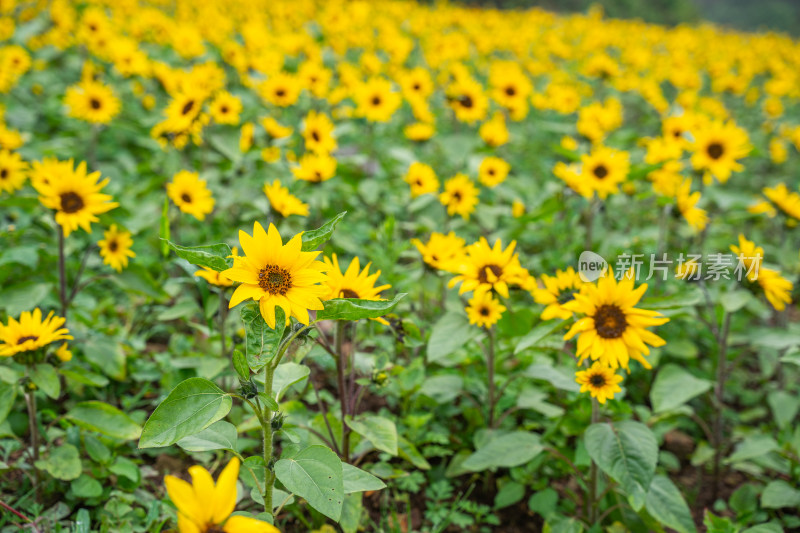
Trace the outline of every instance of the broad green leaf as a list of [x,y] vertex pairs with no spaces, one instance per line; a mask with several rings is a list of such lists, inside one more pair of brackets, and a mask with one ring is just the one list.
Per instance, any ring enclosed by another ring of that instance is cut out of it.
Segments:
[[95,431],[103,435],[117,439],[128,440],[138,439],[142,430],[140,426],[124,413],[115,407],[99,401],[85,401],[77,404],[64,416],[78,426],[91,431]]
[[399,293],[391,300],[371,300],[338,298],[325,301],[323,310],[317,312],[317,320],[344,320],[353,321],[363,319],[378,318],[392,311],[397,305],[406,295],[406,293]]
[[61,388],[58,375],[54,367],[49,364],[43,363],[32,366],[30,374],[31,380],[49,397],[55,399],[59,397]]
[[532,387],[526,387],[521,391],[517,397],[517,407],[524,409],[531,409],[539,412],[549,418],[553,418],[561,416],[565,413],[562,407],[550,403],[546,401],[548,394],[539,389]]
[[16,316],[35,307],[46,298],[52,287],[51,283],[34,283],[30,282],[17,285],[7,286],[0,292],[0,308],[4,309],[7,314],[11,316]]
[[345,211],[340,213],[317,229],[304,232],[302,235],[302,251],[308,251],[315,250],[316,248],[330,239],[336,226],[341,219],[348,213]]
[[397,429],[394,422],[386,418],[370,414],[364,414],[355,419],[348,416],[346,420],[347,425],[355,432],[367,439],[376,449],[396,456],[398,453],[398,442]]
[[525,487],[523,484],[513,481],[509,481],[503,485],[497,493],[494,500],[494,509],[501,509],[509,506],[521,501],[525,494]]
[[105,376],[91,372],[82,368],[77,370],[60,368],[58,371],[62,375],[68,380],[85,385],[96,387],[104,387],[108,385],[109,381]]
[[725,293],[720,296],[720,302],[724,310],[729,313],[733,313],[741,309],[749,302],[753,300],[753,296],[747,291],[735,291],[731,292]]
[[468,471],[478,472],[493,468],[503,467],[508,468],[524,464],[536,457],[543,449],[539,435],[522,431],[515,431],[505,434],[492,436],[475,452],[465,459],[461,466]]
[[710,381],[696,377],[678,365],[668,364],[659,369],[652,387],[650,394],[651,403],[654,411],[658,413],[671,410],[681,406],[693,398],[702,394],[710,389],[712,385]]
[[454,374],[439,374],[426,379],[420,388],[419,393],[431,398],[440,404],[445,404],[451,402],[460,395],[463,389],[464,382],[462,377]]
[[242,380],[249,381],[251,372],[248,364],[246,356],[239,350],[234,350],[232,358],[234,368],[238,375]]
[[119,341],[113,338],[104,336],[95,336],[86,341],[82,346],[83,352],[87,360],[98,368],[108,376],[118,381],[124,380],[126,376],[126,358]]
[[689,507],[678,489],[668,477],[660,475],[653,478],[646,497],[646,509],[658,522],[680,533],[695,533],[696,530]]
[[741,533],[784,533],[783,527],[779,523],[773,522],[769,522],[771,523],[760,524],[746,529],[741,531]]
[[654,434],[646,425],[630,420],[613,423],[599,423],[590,425],[585,432],[585,445],[590,456],[603,471],[622,486],[628,496],[644,503],[643,498],[650,486],[654,474],[658,456],[658,445]]
[[539,343],[541,340],[562,328],[565,325],[563,320],[546,321],[538,325],[521,339],[515,348],[514,353],[517,354],[528,348],[532,347]]
[[770,509],[775,509],[791,507],[800,507],[800,490],[783,480],[774,480],[767,485],[761,495],[761,506]]
[[738,444],[733,453],[725,461],[726,464],[751,460],[757,458],[761,457],[774,451],[780,448],[779,444],[772,436],[763,434],[757,434],[748,437]]
[[313,445],[302,450],[291,458],[281,459],[275,463],[274,470],[276,476],[287,489],[298,496],[303,498],[316,510],[335,521],[340,519],[344,499],[343,470],[342,463],[336,454],[327,447],[319,445]]
[[133,482],[138,483],[141,481],[141,473],[137,464],[125,457],[117,457],[114,463],[109,467],[109,471],[118,476],[124,477]]
[[38,460],[35,464],[36,468],[46,471],[54,478],[66,481],[70,481],[79,477],[82,469],[79,453],[77,448],[70,444],[64,444],[56,448],[52,448],[50,452],[46,458]]
[[77,513],[76,518],[74,524],[74,533],[90,533],[91,529],[91,519],[89,511],[86,509],[80,509]]
[[782,429],[788,426],[794,419],[800,409],[800,397],[791,394],[783,390],[771,391],[767,396],[767,400],[776,422],[778,428]]
[[287,362],[279,365],[275,368],[273,379],[273,391],[275,400],[279,402],[284,394],[291,386],[304,380],[310,373],[310,367],[292,362]]
[[343,489],[345,494],[357,492],[381,490],[387,486],[380,479],[369,473],[347,463],[342,463],[343,473]]
[[543,364],[535,364],[530,366],[523,371],[524,376],[535,379],[544,380],[559,389],[567,391],[576,392],[580,391],[580,386],[575,381],[574,370],[567,370]]
[[434,324],[427,347],[427,358],[429,362],[439,362],[446,357],[464,345],[478,334],[478,328],[471,327],[465,314],[461,313],[451,312],[447,313]]
[[275,307],[276,329],[270,329],[260,312],[258,303],[252,302],[242,307],[240,314],[246,334],[246,353],[248,365],[253,372],[257,373],[265,367],[276,354],[282,338],[286,323],[284,312],[280,307]]
[[190,378],[177,385],[156,409],[145,424],[139,443],[140,448],[168,446],[187,436],[198,433],[215,422],[225,417],[232,407],[232,398],[213,383],[202,378]]
[[4,421],[13,407],[16,396],[16,391],[17,385],[3,382],[0,382],[0,422]]
[[339,525],[342,529],[343,533],[357,533],[363,514],[362,493],[351,493],[345,495],[341,516],[339,521]]
[[178,256],[192,264],[203,267],[207,267],[218,272],[232,267],[234,261],[229,256],[233,255],[230,246],[224,243],[192,247],[186,247],[167,241],[167,244]]
[[398,452],[399,456],[414,465],[417,469],[424,470],[428,470],[432,467],[425,458],[412,443],[402,436],[398,436]]
[[280,407],[276,400],[273,397],[269,396],[264,392],[259,392],[258,397],[262,403],[263,402],[264,406],[272,411],[278,411]]
[[221,419],[198,433],[182,438],[176,444],[188,452],[198,452],[214,450],[226,449],[235,451],[238,438],[236,427],[232,424]]
[[71,482],[70,487],[74,495],[80,498],[96,498],[102,496],[103,488],[99,481],[85,474],[81,474],[79,477]]
[[112,457],[111,452],[99,439],[90,434],[83,434],[83,442],[87,453],[92,460],[98,463],[103,464],[108,463]]

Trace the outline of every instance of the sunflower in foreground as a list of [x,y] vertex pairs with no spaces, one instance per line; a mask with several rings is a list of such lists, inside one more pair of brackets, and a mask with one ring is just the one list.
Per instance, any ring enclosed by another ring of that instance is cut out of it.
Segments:
[[469,291],[482,292],[493,290],[505,298],[509,298],[509,285],[520,285],[529,274],[520,264],[518,255],[514,253],[516,241],[512,241],[504,251],[501,240],[497,239],[491,248],[486,239],[482,236],[479,241],[470,245],[466,249],[466,256],[460,265],[459,274],[448,283],[450,288],[460,282],[459,295]]
[[569,267],[566,271],[557,270],[555,276],[542,275],[541,280],[544,288],[534,288],[531,293],[537,304],[547,305],[541,315],[541,320],[549,320],[553,318],[569,319],[574,313],[564,307],[565,304],[574,300],[574,296],[585,283],[573,268]]
[[329,267],[322,262],[314,260],[320,252],[303,252],[301,234],[296,235],[284,245],[277,229],[272,223],[266,232],[260,223],[255,222],[252,236],[243,231],[239,232],[240,244],[245,255],[234,259],[234,267],[221,272],[222,276],[241,284],[234,292],[229,303],[231,308],[248,299],[259,302],[260,312],[270,328],[275,328],[275,307],[280,307],[284,312],[287,322],[292,315],[302,324],[309,324],[309,310],[323,310],[322,300],[329,292],[329,288],[325,283],[327,278],[324,273]]
[[648,284],[643,284],[635,289],[631,270],[624,275],[622,280],[618,282],[610,272],[592,284],[586,284],[581,292],[574,294],[574,300],[563,305],[565,309],[585,315],[576,322],[563,338],[568,340],[579,334],[576,356],[583,362],[588,357],[612,369],[621,368],[629,369],[629,359],[635,359],[647,368],[652,368],[643,356],[649,355],[649,345],[655,347],[663,346],[666,341],[645,328],[665,324],[669,319],[654,311],[634,307],[644,294]]
[[43,321],[42,312],[38,307],[31,312],[22,312],[19,321],[10,316],[7,325],[0,324],[0,357],[9,357],[19,353],[36,350],[54,342],[73,339],[68,330],[63,327],[66,318],[55,316],[52,310]]
[[239,476],[240,463],[238,458],[233,458],[219,475],[216,484],[208,471],[203,467],[196,465],[189,468],[192,484],[177,477],[169,475],[165,476],[164,481],[168,494],[178,510],[178,533],[279,533],[278,529],[268,523],[244,516],[231,516],[235,508],[237,492],[237,480]]
[[309,216],[309,206],[298,198],[290,193],[288,188],[281,185],[280,180],[275,179],[271,184],[265,184],[263,190],[268,199],[273,210],[277,211],[281,216],[286,217],[292,215]]
[[63,229],[65,238],[79,226],[91,234],[91,223],[99,221],[97,215],[104,213],[118,206],[118,202],[113,202],[111,196],[101,193],[102,188],[109,182],[108,178],[98,182],[100,175],[99,171],[87,174],[86,162],[81,162],[73,171],[71,159],[63,168],[58,167],[63,171],[50,176],[54,179],[40,180],[33,180],[34,186],[40,195],[40,201],[46,207],[56,210],[55,220]]
[[204,220],[205,216],[213,211],[215,201],[206,185],[206,181],[199,178],[198,173],[182,170],[173,176],[172,182],[167,184],[167,192],[169,197],[179,208],[182,212],[190,214],[199,220]]
[[87,80],[67,89],[64,101],[69,111],[69,116],[88,122],[98,124],[108,124],[120,111],[120,101],[114,94],[111,88],[106,86],[101,83]]
[[137,256],[131,249],[133,242],[130,231],[119,231],[115,223],[113,224],[108,231],[104,232],[104,239],[99,241],[100,253],[104,263],[110,266],[119,273],[128,265],[129,259]]
[[576,372],[576,382],[581,385],[580,392],[590,392],[592,398],[596,398],[600,404],[604,404],[607,399],[613,399],[614,394],[621,391],[619,384],[624,378],[616,374],[614,370],[605,366],[599,362],[595,362],[588,370],[580,371]]
[[507,309],[497,299],[492,296],[491,292],[476,292],[468,302],[468,306],[466,307],[466,311],[470,324],[475,324],[480,327],[489,328],[499,321],[503,312]]

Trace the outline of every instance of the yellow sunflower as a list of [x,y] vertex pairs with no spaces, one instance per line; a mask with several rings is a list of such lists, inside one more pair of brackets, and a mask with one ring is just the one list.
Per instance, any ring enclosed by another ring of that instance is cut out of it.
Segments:
[[492,147],[497,147],[507,143],[510,136],[506,124],[504,115],[500,112],[495,112],[492,118],[481,125],[479,129],[479,134],[482,140],[488,145]]
[[54,342],[74,339],[63,326],[66,320],[62,317],[54,316],[54,312],[50,312],[46,318],[42,321],[42,312],[38,307],[31,312],[22,312],[18,321],[9,316],[7,325],[0,324],[0,357],[9,357],[22,352],[37,350]]
[[462,238],[457,236],[452,231],[446,235],[436,232],[432,233],[427,243],[423,243],[418,239],[412,239],[411,242],[417,249],[422,256],[424,262],[433,268],[453,273],[457,272],[466,253],[464,247],[466,241]]
[[462,216],[465,220],[469,220],[470,215],[474,210],[479,201],[478,197],[479,191],[468,177],[462,173],[458,173],[453,177],[447,180],[444,186],[444,190],[439,196],[440,203],[447,207],[448,215],[452,216],[456,214]]
[[402,102],[402,96],[393,90],[392,85],[389,81],[382,78],[374,77],[356,87],[353,97],[357,107],[356,111],[357,115],[362,117],[371,122],[388,122],[391,118]]
[[297,100],[302,90],[302,83],[300,79],[295,76],[282,72],[272,76],[263,82],[258,87],[258,92],[261,97],[268,102],[276,106],[283,107],[287,107],[293,105]]
[[404,127],[404,136],[411,141],[420,142],[429,140],[436,132],[435,125],[425,122],[417,122]]
[[535,288],[530,292],[537,304],[547,305],[541,315],[541,320],[549,320],[553,318],[569,319],[573,315],[572,311],[564,308],[564,304],[573,300],[575,293],[580,292],[581,288],[585,283],[581,279],[579,274],[570,266],[566,271],[557,270],[555,276],[542,275],[541,280],[545,288]]
[[280,160],[281,152],[280,147],[276,146],[270,146],[262,149],[261,154],[261,158],[267,163],[274,163]]
[[698,190],[691,194],[691,179],[686,179],[678,189],[676,198],[678,208],[685,219],[694,230],[698,231],[702,231],[708,223],[708,217],[706,211],[695,206],[701,198],[701,194]]
[[104,263],[110,266],[118,272],[121,272],[128,264],[129,259],[137,255],[130,249],[133,243],[130,232],[118,230],[116,224],[113,224],[108,231],[104,232],[104,239],[99,241],[100,253]]
[[325,181],[335,177],[337,165],[337,160],[329,154],[322,154],[306,153],[300,158],[299,167],[291,168],[296,179],[317,183]]
[[762,266],[764,251],[762,247],[756,246],[754,242],[746,239],[744,235],[739,234],[739,245],[731,245],[730,249],[736,254],[739,265],[748,280],[761,286],[769,303],[778,311],[784,310],[786,305],[791,303],[792,282],[782,277],[779,272]]
[[328,154],[337,149],[337,141],[333,134],[334,126],[331,120],[325,113],[318,113],[312,110],[308,114],[305,119],[302,132],[304,137],[306,150],[316,153],[323,154]]
[[240,130],[239,147],[240,151],[244,153],[248,152],[253,146],[254,133],[254,124],[251,122],[247,122],[242,125]]
[[277,211],[281,216],[286,217],[293,215],[308,216],[309,212],[309,206],[290,193],[288,188],[281,185],[280,181],[276,179],[270,184],[265,184],[263,190],[268,199],[273,210]]
[[382,271],[378,270],[371,274],[369,272],[371,263],[366,264],[362,272],[358,256],[353,258],[346,271],[342,272],[336,254],[332,254],[331,258],[326,257],[322,258],[328,267],[326,283],[329,289],[329,293],[325,299],[342,298],[373,300],[381,299],[380,293],[392,287],[388,284],[375,287],[375,285]]
[[[771,207],[770,202],[775,205],[789,217],[800,221],[800,194],[790,190],[784,183],[780,183],[774,187],[767,187],[762,190],[763,195],[770,201],[768,202],[762,202],[767,205],[760,210],[756,210],[756,206],[752,206],[749,210],[752,212],[764,212],[771,213],[771,216],[775,216],[775,209]],[[758,204],[760,208],[762,204]]]
[[86,80],[68,88],[65,97],[65,103],[68,108],[69,116],[92,123],[101,124],[108,124],[120,111],[120,101],[114,94],[111,88],[106,86],[99,82]]
[[240,463],[238,458],[233,458],[219,475],[216,484],[208,471],[200,466],[193,466],[188,469],[192,479],[191,484],[175,476],[167,475],[164,479],[167,492],[178,511],[178,533],[279,533],[278,529],[267,523],[251,518],[237,515],[231,516],[236,506],[237,494],[237,482],[239,475]]
[[737,161],[747,156],[751,149],[747,133],[744,129],[737,126],[731,121],[727,123],[719,122],[713,122],[694,132],[695,138],[692,148],[693,153],[691,160],[693,167],[706,173],[705,180],[709,184],[711,175],[724,184],[730,177],[732,172],[740,172],[745,168]]
[[595,283],[584,285],[582,291],[574,294],[574,300],[563,305],[567,310],[585,315],[576,322],[564,337],[566,341],[579,334],[576,356],[583,362],[587,357],[613,369],[621,367],[629,369],[629,359],[635,359],[647,368],[652,368],[643,356],[649,355],[649,345],[656,347],[664,345],[665,341],[645,328],[665,324],[669,319],[656,312],[635,307],[647,289],[647,284],[642,284],[635,290],[632,273],[630,270],[619,283],[610,272]]
[[596,193],[602,200],[619,191],[618,186],[627,178],[630,166],[628,153],[601,146],[597,146],[588,154],[581,156],[582,165],[580,179],[592,191]]
[[466,311],[470,324],[474,324],[480,327],[489,328],[498,322],[502,316],[502,313],[507,309],[497,299],[492,296],[491,292],[476,292],[468,302],[468,306],[466,307]]
[[100,192],[105,185],[109,182],[108,178],[98,182],[100,175],[99,171],[87,174],[86,163],[82,162],[73,170],[73,163],[71,159],[66,166],[58,167],[60,172],[53,174],[47,182],[43,180],[32,181],[40,196],[39,199],[44,206],[56,210],[55,220],[63,229],[65,238],[79,226],[91,234],[91,223],[99,220],[97,215],[107,212],[120,205],[112,200],[111,196]]
[[293,133],[293,129],[290,127],[281,125],[273,117],[265,117],[260,120],[262,126],[270,137],[277,139],[281,139],[289,136]]
[[447,90],[447,94],[450,106],[455,113],[457,120],[464,122],[471,123],[484,119],[487,113],[489,105],[489,101],[480,83],[472,79],[467,78],[462,80],[457,81],[449,86]]
[[288,322],[292,315],[300,322],[307,325],[309,321],[308,310],[323,310],[322,300],[329,292],[329,287],[325,285],[327,265],[315,259],[320,252],[303,252],[301,234],[296,235],[284,245],[278,231],[272,223],[266,232],[259,222],[255,222],[252,236],[243,231],[239,232],[240,244],[245,255],[235,259],[233,268],[223,271],[222,276],[241,283],[232,296],[228,307],[233,307],[246,300],[251,299],[259,302],[260,311],[269,327],[275,328],[275,307],[282,307]]
[[5,150],[0,150],[0,189],[5,191],[11,193],[22,188],[25,182],[27,175],[28,164],[23,160],[19,154]]
[[510,165],[504,160],[497,157],[491,156],[483,159],[480,165],[478,173],[479,175],[478,180],[484,185],[488,187],[493,188],[505,181],[510,169]]
[[580,371],[576,372],[576,382],[581,385],[580,392],[590,392],[592,398],[596,398],[600,404],[604,404],[607,399],[613,399],[614,394],[621,391],[619,384],[623,379],[623,377],[615,373],[614,369],[608,367],[596,361],[588,370]]
[[460,266],[458,275],[449,282],[449,287],[453,287],[460,282],[459,295],[469,291],[482,292],[493,290],[505,298],[509,298],[509,285],[520,285],[529,272],[520,265],[518,255],[514,253],[516,241],[512,241],[504,251],[501,239],[495,241],[494,246],[490,247],[486,239],[482,236],[479,241],[466,247],[466,254]]
[[424,194],[436,194],[439,189],[439,182],[433,169],[429,165],[419,162],[415,162],[411,164],[407,173],[403,178],[405,182],[409,184],[410,188],[411,197],[414,198]]
[[167,192],[169,197],[179,208],[182,212],[190,214],[199,220],[204,220],[206,215],[212,212],[215,201],[206,185],[206,181],[199,178],[198,173],[182,170],[173,176],[172,181],[167,184]]
[[238,125],[240,120],[239,116],[242,109],[242,104],[240,99],[226,91],[222,91],[216,95],[209,106],[209,113],[214,122],[221,124]]
[[[233,282],[226,278],[221,276],[221,272],[216,271],[208,267],[203,266],[202,269],[195,272],[194,276],[202,278],[207,282],[212,285],[220,287],[229,287],[233,285]],[[235,258],[239,256],[238,251],[238,247],[233,247],[231,257]]]

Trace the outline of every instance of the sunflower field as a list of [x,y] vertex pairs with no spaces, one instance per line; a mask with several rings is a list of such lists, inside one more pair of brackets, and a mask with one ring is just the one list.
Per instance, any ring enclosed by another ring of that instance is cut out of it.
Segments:
[[469,8],[445,2],[310,0],[5,0],[0,3],[0,533],[535,532],[775,533],[800,530],[800,42],[778,33],[741,33],[708,24],[670,27],[608,18],[596,7],[583,14]]

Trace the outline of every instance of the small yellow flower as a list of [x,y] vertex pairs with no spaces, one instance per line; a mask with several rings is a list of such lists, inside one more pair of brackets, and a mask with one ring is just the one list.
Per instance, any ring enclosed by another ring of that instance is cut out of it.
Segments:
[[447,207],[448,215],[452,216],[456,214],[461,215],[465,220],[469,220],[470,215],[474,210],[479,201],[478,198],[479,191],[468,177],[462,173],[458,173],[453,177],[446,181],[444,187],[444,191],[439,195],[439,199],[442,204]]
[[280,181],[276,179],[270,184],[265,184],[263,190],[267,197],[272,208],[284,217],[292,215],[308,216],[309,212],[309,206],[290,193],[288,188],[281,185]]
[[498,322],[502,316],[502,313],[507,309],[497,299],[493,297],[491,292],[476,292],[469,301],[466,310],[470,324],[474,324],[480,327],[489,328]]
[[179,208],[184,213],[190,214],[199,220],[204,220],[206,215],[212,212],[214,207],[215,201],[206,185],[206,181],[199,178],[198,173],[182,170],[175,174],[171,182],[167,184],[167,191],[170,198]]
[[63,317],[54,316],[54,312],[50,312],[46,318],[42,320],[42,312],[38,307],[31,312],[22,312],[18,321],[9,316],[7,325],[0,324],[0,357],[9,357],[21,352],[34,351],[54,342],[74,339],[64,327],[65,321]]
[[598,362],[596,362],[587,370],[576,372],[576,382],[581,385],[580,392],[590,392],[592,398],[597,398],[599,403],[604,404],[607,399],[613,399],[614,394],[621,391],[619,384],[624,378],[616,374],[614,370]]
[[434,171],[429,165],[419,162],[415,162],[411,164],[407,173],[403,179],[410,187],[411,197],[414,198],[424,194],[436,194],[439,189],[439,182]]
[[118,230],[116,224],[113,224],[108,231],[104,232],[104,239],[99,241],[100,253],[104,263],[110,266],[118,272],[121,272],[128,264],[129,259],[137,255],[130,249],[133,243],[130,232]]
[[507,162],[500,158],[491,156],[493,157],[486,157],[481,163],[479,169],[479,181],[487,187],[494,188],[505,180],[510,170],[510,166]]

